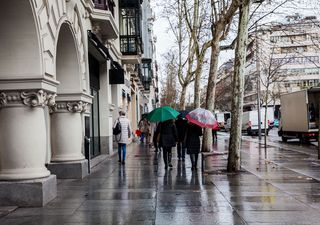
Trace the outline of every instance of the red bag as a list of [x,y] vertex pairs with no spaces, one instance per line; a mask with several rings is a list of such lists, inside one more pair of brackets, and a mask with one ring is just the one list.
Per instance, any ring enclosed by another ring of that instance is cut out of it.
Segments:
[[135,132],[138,137],[142,136],[141,135],[141,131],[140,130],[136,130]]

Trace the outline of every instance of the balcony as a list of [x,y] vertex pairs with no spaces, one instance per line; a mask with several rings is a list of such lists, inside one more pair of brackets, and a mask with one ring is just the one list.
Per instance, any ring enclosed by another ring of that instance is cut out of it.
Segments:
[[99,30],[101,35],[101,38],[105,40],[108,39],[117,39],[119,36],[119,31],[115,22],[114,15],[115,4],[113,0],[85,0],[85,6],[88,11],[90,14],[90,18],[92,22],[92,25],[95,30]]
[[109,10],[114,17],[114,10],[115,4],[113,0],[93,0],[94,7],[97,9],[105,10]]
[[140,5],[142,1],[138,0],[119,0],[120,14],[120,50],[123,56],[121,61],[126,64],[141,64],[141,55],[143,52],[141,34],[141,7]]
[[120,50],[123,56],[122,59],[123,63],[128,64],[140,64],[141,62],[142,47],[142,43],[141,38],[135,35],[121,35],[120,38]]
[[143,78],[143,84],[145,92],[149,92],[150,91],[150,87],[151,83],[152,82],[151,77],[146,77],[148,78],[144,77]]

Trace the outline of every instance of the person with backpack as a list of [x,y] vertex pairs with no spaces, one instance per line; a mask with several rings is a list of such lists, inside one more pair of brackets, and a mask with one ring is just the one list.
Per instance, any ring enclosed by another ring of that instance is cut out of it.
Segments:
[[[118,154],[119,158],[118,162],[123,164],[124,165],[125,164],[126,154],[126,147],[129,142],[129,138],[131,137],[131,128],[129,119],[126,118],[126,114],[124,111],[120,111],[119,114],[119,116],[115,122],[113,126],[113,133],[115,136],[116,140],[118,143]],[[121,152],[122,154],[122,159],[121,156]]]

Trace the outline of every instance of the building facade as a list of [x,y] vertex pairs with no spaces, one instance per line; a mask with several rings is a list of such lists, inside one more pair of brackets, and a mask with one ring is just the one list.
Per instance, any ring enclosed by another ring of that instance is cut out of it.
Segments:
[[[247,49],[247,61],[246,74],[250,84],[245,94],[244,103],[245,107],[249,109],[256,106],[257,102],[257,89],[261,92],[262,105],[280,105],[280,95],[284,93],[292,92],[311,87],[320,85],[320,64],[319,60],[320,54],[320,38],[320,22],[315,16],[302,17],[298,15],[286,17],[285,21],[281,23],[273,23],[265,25],[253,32],[250,36],[250,42]],[[267,88],[268,85],[270,99],[267,103],[263,100]]]
[[[263,26],[250,33],[247,49],[245,77],[244,111],[252,110],[257,108],[257,94],[259,90],[261,100],[260,101],[261,105],[266,105],[275,107],[275,116],[278,117],[278,110],[280,106],[280,95],[285,93],[292,92],[320,85],[320,64],[319,60],[320,54],[320,22],[313,16],[303,18],[298,15],[287,17],[283,23],[271,23]],[[216,92],[216,109],[222,111],[226,111],[230,110],[231,105],[225,103],[231,101],[231,91],[230,87],[232,74],[234,73],[233,66],[234,60],[232,59],[219,67]],[[267,88],[268,84],[269,99],[266,104],[264,99]]]
[[0,39],[0,199],[0,205],[40,206],[45,204],[56,196],[56,178],[84,178],[88,173],[88,158],[100,158],[114,153],[113,146],[112,125],[120,110],[125,110],[133,123],[139,119],[142,113],[140,96],[144,94],[146,103],[156,98],[155,92],[150,95],[145,95],[144,81],[138,72],[142,61],[141,17],[142,9],[142,1],[110,0],[63,0],[59,1],[33,0],[25,1],[13,0],[4,2],[0,10],[0,26],[4,32]]

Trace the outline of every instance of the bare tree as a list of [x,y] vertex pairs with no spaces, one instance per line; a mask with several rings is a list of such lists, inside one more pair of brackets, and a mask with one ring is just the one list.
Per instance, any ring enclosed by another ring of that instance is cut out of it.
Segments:
[[[210,67],[207,87],[206,100],[205,108],[213,112],[214,111],[215,93],[217,77],[218,63],[218,59],[220,52],[220,42],[226,38],[230,30],[232,20],[235,14],[238,9],[240,2],[239,0],[231,0],[233,1],[225,0],[211,0],[211,8],[212,12],[211,17],[212,22],[211,27],[212,38],[211,43],[211,50]],[[203,137],[202,150],[203,152],[207,152],[211,151],[212,137],[210,129],[205,129]]]
[[[194,33],[198,30],[197,24],[198,19],[197,15],[198,11],[198,7],[196,4],[196,8],[194,11],[193,16],[190,16],[189,7],[190,3],[186,0],[166,0],[164,5],[163,15],[167,20],[170,26],[170,30],[174,35],[177,51],[177,59],[176,67],[178,68],[177,73],[178,80],[181,87],[179,109],[185,109],[187,88],[190,83],[194,81],[194,74],[193,70],[195,58],[195,53],[196,49],[191,37],[195,35]],[[198,3],[198,0],[194,0],[195,4]],[[195,26],[197,29],[194,29]]]
[[201,77],[203,70],[203,66],[205,62],[206,51],[210,48],[212,39],[211,40],[210,27],[210,23],[207,22],[210,21],[210,1],[208,0],[203,1],[197,0],[193,0],[193,4],[186,4],[187,1],[184,2],[185,14],[185,18],[186,22],[190,35],[191,42],[194,47],[194,52],[196,61],[195,62],[194,69],[191,74],[194,74],[194,108],[200,107],[200,98],[201,92],[200,88],[201,84]]
[[246,52],[248,36],[248,26],[249,14],[250,0],[243,0],[239,8],[240,8],[239,22],[238,29],[237,42],[235,54],[235,69],[232,81],[233,81],[233,96],[232,103],[231,120],[232,128],[230,132],[229,148],[228,163],[227,168],[228,172],[235,172],[240,170],[240,157],[241,139],[242,117],[243,100],[244,92],[244,71],[246,60]]
[[161,93],[161,97],[160,101],[162,106],[169,106],[173,108],[176,108],[178,104],[178,95],[176,77],[177,72],[176,63],[176,56],[172,53],[167,53],[164,58],[166,59],[164,72],[166,75],[165,83],[162,88]]

